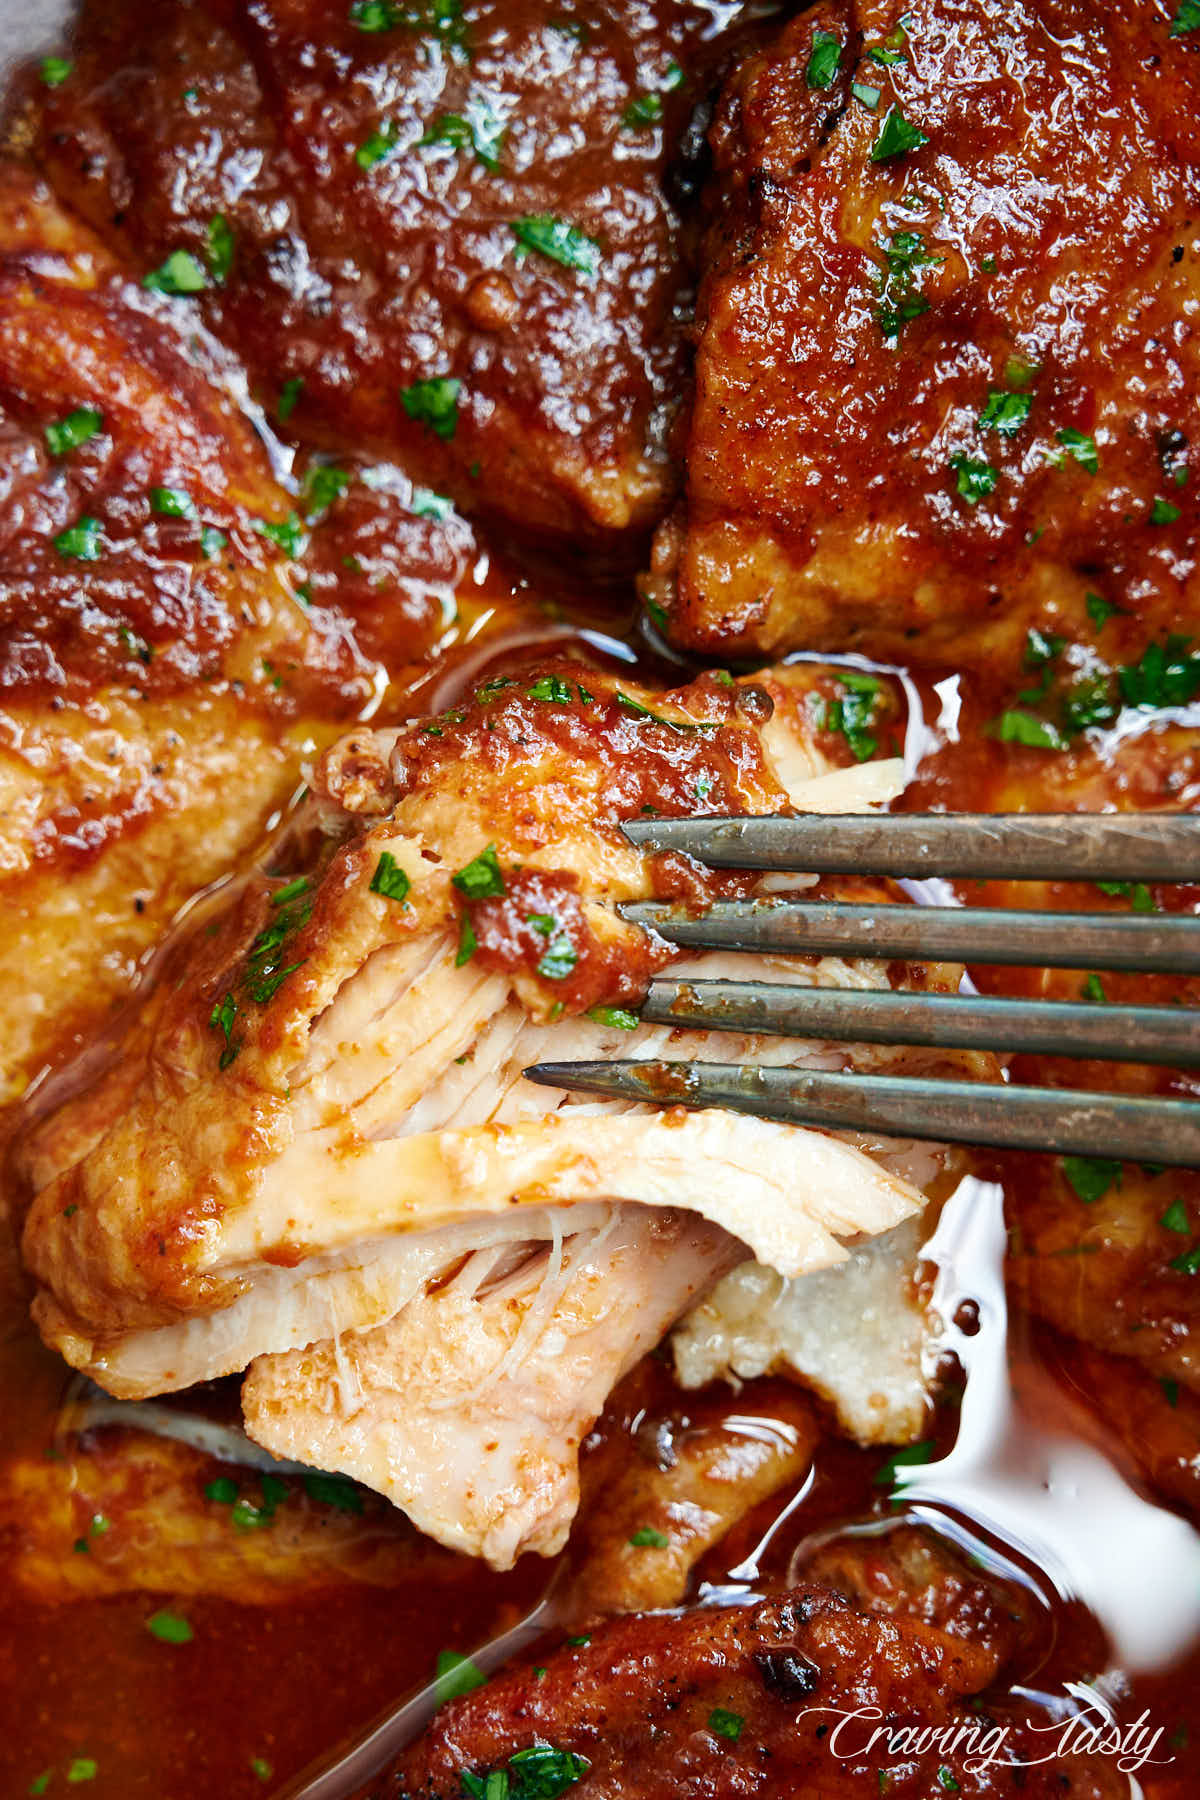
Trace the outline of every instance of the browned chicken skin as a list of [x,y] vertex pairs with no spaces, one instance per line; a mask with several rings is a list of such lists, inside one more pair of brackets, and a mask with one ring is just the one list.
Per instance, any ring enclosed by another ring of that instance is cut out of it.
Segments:
[[1200,246],[1200,57],[1188,36],[1172,34],[1165,0],[1114,7],[1091,0],[867,0],[807,10],[728,84],[714,129],[714,220],[698,312],[698,348],[683,505],[661,534],[647,591],[677,642],[707,654],[863,647],[872,653],[972,661],[1020,646],[1030,625],[1089,640],[1088,594],[1134,613],[1157,634],[1194,627],[1197,612],[1200,344],[1195,318]]

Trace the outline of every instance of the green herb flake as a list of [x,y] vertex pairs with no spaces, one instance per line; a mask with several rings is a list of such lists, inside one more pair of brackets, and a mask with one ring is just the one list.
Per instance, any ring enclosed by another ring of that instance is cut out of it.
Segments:
[[205,1485],[203,1490],[205,1498],[218,1504],[231,1506],[238,1500],[238,1487],[236,1481],[229,1477],[220,1477]]
[[70,59],[50,55],[43,58],[39,65],[39,76],[44,85],[50,88],[55,88],[63,84],[73,72],[74,64]]
[[871,152],[871,160],[875,162],[887,161],[923,147],[929,142],[929,136],[906,119],[898,106],[893,106],[885,117]]
[[490,844],[466,866],[452,877],[452,884],[471,901],[503,895],[506,890],[494,843]]
[[881,89],[858,81],[851,84],[851,95],[872,112],[878,109],[881,96]]
[[408,506],[409,514],[443,523],[454,516],[455,508],[453,501],[448,497],[424,486],[414,486]]
[[999,480],[999,471],[987,462],[969,457],[964,453],[957,453],[949,459],[950,466],[956,473],[956,488],[959,495],[974,506],[993,492]]
[[270,1780],[273,1774],[273,1766],[268,1759],[256,1755],[249,1758],[249,1766],[252,1772],[259,1781],[264,1783]]
[[629,1031],[637,1029],[641,1021],[636,1014],[626,1009],[614,1006],[598,1005],[588,1009],[587,1017],[602,1026]]
[[1168,1266],[1173,1272],[1194,1276],[1200,1272],[1200,1243],[1190,1250],[1171,1260]]
[[43,430],[49,454],[56,457],[62,456],[88,442],[102,430],[104,416],[95,407],[85,406],[73,411],[60,420],[47,425]]
[[898,1450],[881,1465],[873,1478],[875,1486],[895,1486],[897,1471],[901,1468],[926,1464],[932,1460],[935,1448],[934,1440],[925,1440]]
[[670,1540],[668,1535],[652,1527],[642,1527],[637,1530],[629,1537],[628,1541],[631,1546],[640,1548],[644,1547],[663,1548],[669,1547]]
[[39,1796],[45,1794],[54,1773],[53,1769],[49,1769],[42,1772],[30,1782],[27,1791],[30,1796]]
[[557,676],[548,676],[540,679],[527,690],[528,697],[532,699],[551,702],[557,704],[570,704],[574,697],[569,683]]
[[435,1686],[436,1704],[441,1705],[448,1700],[478,1689],[487,1683],[487,1677],[471,1658],[452,1650],[443,1650],[436,1655]]
[[307,519],[311,523],[328,510],[331,505],[347,491],[351,480],[350,471],[327,463],[318,463],[308,469],[305,476],[303,488]]
[[235,236],[224,214],[218,213],[211,218],[208,228],[205,255],[209,270],[215,283],[219,286],[225,285],[232,268],[235,248]]
[[526,216],[510,223],[510,230],[519,247],[519,253],[533,252],[591,278],[598,274],[602,249],[597,241],[572,224],[549,214]]
[[1033,402],[1033,395],[1004,390],[992,389],[988,394],[985,406],[979,416],[978,422],[980,429],[990,429],[1007,436],[1015,435],[1028,421]]
[[555,981],[565,979],[575,969],[578,959],[577,952],[570,938],[563,932],[553,939],[537,964],[537,972],[542,978]]
[[85,515],[74,524],[57,534],[53,539],[54,547],[60,556],[67,560],[97,561],[101,553],[101,529],[97,519]]
[[354,1482],[342,1475],[320,1472],[311,1472],[304,1475],[303,1484],[306,1493],[313,1501],[353,1515],[360,1515],[363,1511],[363,1498]]
[[1122,614],[1122,609],[1095,592],[1088,592],[1085,596],[1085,604],[1088,615],[1099,631],[1111,618]]
[[745,1723],[743,1716],[735,1712],[718,1707],[709,1714],[707,1724],[710,1731],[731,1742],[738,1742]]
[[394,125],[389,121],[382,121],[380,126],[372,130],[367,137],[354,151],[354,159],[361,170],[369,170],[387,159],[398,147],[398,137]]
[[1094,1004],[1107,1004],[1107,996],[1100,977],[1095,972],[1091,972],[1086,976],[1082,989],[1082,996],[1085,1001]]
[[1098,451],[1094,437],[1067,427],[1056,434],[1056,440],[1089,474],[1097,474],[1099,466]]
[[814,34],[812,48],[806,69],[806,84],[811,89],[821,90],[831,87],[839,70],[841,58],[841,45],[836,35],[819,29]]
[[527,916],[525,922],[536,932],[540,935],[547,938],[553,935],[558,926],[558,921],[553,915],[532,913]]
[[349,10],[349,18],[358,29],[366,33],[381,33],[393,29],[400,21],[396,8],[387,0],[355,0]]
[[1059,750],[1066,749],[1066,741],[1056,727],[1033,714],[1019,709],[1008,709],[989,725],[988,731],[1001,742],[1021,744],[1026,747]]
[[151,1615],[146,1621],[146,1629],[159,1641],[176,1645],[181,1645],[192,1641],[194,1634],[189,1621],[184,1617],[167,1609],[162,1609]]
[[191,497],[185,490],[163,486],[155,486],[150,489],[150,503],[153,512],[163,516],[182,519],[189,519],[195,515],[195,506]]
[[305,384],[303,377],[295,376],[286,380],[282,385],[276,407],[276,415],[281,423],[285,423],[290,417],[303,391]]
[[407,900],[411,885],[408,875],[396,861],[391,852],[384,850],[380,855],[369,885],[369,891],[390,900],[403,903]]
[[1173,1409],[1177,1408],[1180,1390],[1178,1381],[1168,1377],[1161,1377],[1158,1383],[1168,1405]]
[[257,519],[251,521],[255,530],[261,535],[278,546],[287,558],[295,560],[302,556],[307,546],[307,536],[297,514],[292,510],[284,521],[273,522]]
[[945,1766],[940,1766],[937,1772],[938,1784],[943,1790],[956,1793],[961,1791],[960,1784],[950,1769]]
[[637,95],[626,107],[621,116],[621,123],[624,128],[630,130],[645,130],[659,123],[662,119],[663,107],[661,95],[654,91]]
[[1191,1227],[1185,1202],[1177,1197],[1161,1216],[1159,1222],[1163,1228],[1179,1235],[1191,1235]]
[[1169,34],[1172,39],[1200,30],[1200,0],[1181,0],[1178,8],[1172,20]]
[[176,249],[156,268],[143,277],[142,286],[148,290],[176,296],[197,294],[208,287],[208,275],[194,254],[182,249]]
[[238,1002],[232,992],[226,992],[222,1000],[214,1005],[209,1017],[210,1028],[219,1031],[225,1040],[218,1067],[223,1071],[234,1061],[240,1049],[240,1041],[234,1042],[232,1035],[233,1025],[238,1013]]
[[1093,1205],[1102,1199],[1114,1185],[1121,1188],[1123,1176],[1121,1162],[1111,1159],[1076,1156],[1065,1156],[1060,1160],[1064,1176],[1077,1197],[1086,1205]]
[[448,376],[439,376],[416,382],[400,391],[400,399],[409,418],[424,425],[443,441],[451,440],[455,436],[458,420],[458,398],[462,385],[459,379]]
[[856,761],[865,762],[873,756],[877,748],[877,738],[869,729],[873,721],[882,684],[877,677],[846,672],[840,676],[844,691],[841,697],[830,702],[825,712],[825,728],[843,735]]
[[461,967],[470,961],[478,947],[477,939],[468,915],[465,913],[461,916],[458,948],[455,960],[455,968]]
[[98,1763],[94,1758],[80,1756],[73,1759],[68,1766],[66,1773],[66,1779],[69,1784],[79,1784],[89,1782],[95,1779],[98,1773]]
[[419,141],[420,146],[446,146],[458,149],[470,149],[478,161],[491,172],[498,172],[506,128],[504,120],[485,98],[469,100],[464,114],[446,112],[439,115],[427,129]]
[[228,540],[226,534],[215,527],[205,526],[202,530],[200,536],[200,549],[206,559],[211,559],[227,546]]
[[509,1759],[508,1768],[513,1777],[512,1800],[556,1800],[570,1787],[577,1783],[590,1767],[586,1757],[548,1745],[535,1745],[516,1753]]
[[1181,707],[1191,702],[1200,692],[1200,654],[1189,650],[1190,639],[1172,633],[1163,644],[1150,644],[1137,664],[1124,667],[1117,672],[1122,696],[1127,705],[1142,710]]
[[1181,509],[1173,503],[1160,497],[1155,497],[1150,514],[1150,523],[1155,526],[1165,526],[1173,523],[1181,517]]

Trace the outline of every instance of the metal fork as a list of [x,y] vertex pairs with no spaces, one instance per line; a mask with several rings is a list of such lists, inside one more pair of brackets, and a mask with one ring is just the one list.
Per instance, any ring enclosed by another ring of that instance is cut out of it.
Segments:
[[[1200,1166],[1200,1101],[926,1078],[659,1060],[540,1063],[524,1073],[544,1085],[658,1104],[726,1108],[790,1122],[897,1136],[1173,1165]],[[679,852],[711,866],[749,870],[990,879],[1200,883],[1200,817],[1187,815],[811,815],[649,820],[627,823],[624,835],[641,850]],[[894,904],[869,905],[768,898],[716,904],[696,915],[660,902],[624,906],[623,917],[653,929],[681,949],[814,954],[1200,975],[1200,917],[1187,915],[1056,912]],[[1123,1005],[803,987],[770,983],[665,979],[652,982],[640,1020],[693,1029],[1191,1066],[1200,1065],[1200,1009],[1171,1005]]]

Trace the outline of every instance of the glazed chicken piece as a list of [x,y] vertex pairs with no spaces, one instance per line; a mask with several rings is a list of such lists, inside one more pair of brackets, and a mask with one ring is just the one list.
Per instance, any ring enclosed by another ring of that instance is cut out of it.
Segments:
[[[581,1800],[656,1800],[663,1794],[874,1800],[881,1791],[915,1800],[948,1790],[971,1800],[1117,1800],[1128,1793],[1128,1778],[1103,1754],[1046,1756],[1048,1721],[1026,1707],[1020,1719],[1005,1717],[986,1693],[1013,1648],[1012,1612],[1026,1609],[1006,1582],[962,1568],[936,1550],[893,1558],[898,1577],[915,1585],[884,1607],[844,1579],[854,1546],[830,1570],[854,1596],[849,1600],[817,1578],[763,1604],[698,1607],[680,1614],[631,1615],[499,1673],[483,1687],[440,1708],[425,1735],[403,1754],[378,1790],[390,1800],[443,1800],[483,1789],[493,1770],[508,1777],[511,1792],[567,1792],[578,1782]],[[889,1755],[888,1732],[905,1727],[946,1732],[942,1745],[908,1747],[903,1736]],[[930,1580],[947,1588],[931,1598]],[[834,1737],[838,1718],[852,1721]]]
[[95,0],[77,28],[71,78],[35,98],[35,151],[58,189],[142,271],[173,270],[220,334],[248,360],[264,404],[308,439],[417,456],[422,477],[523,528],[611,541],[660,517],[674,486],[665,440],[686,369],[683,311],[689,279],[679,201],[687,184],[689,118],[750,24],[734,4],[718,28],[701,0],[666,0],[651,13],[629,0],[596,12],[501,0],[403,6],[384,0],[169,1],[146,32],[143,0]]
[[[812,746],[803,676],[784,670],[741,682],[715,675],[662,695],[566,661],[491,679],[453,711],[393,734],[354,733],[327,757],[310,820],[281,843],[270,874],[246,878],[147,1000],[111,1064],[26,1140],[22,1159],[33,1196],[22,1240],[42,1335],[113,1393],[143,1396],[251,1365],[243,1399],[249,1432],[275,1453],[350,1473],[385,1491],[430,1533],[505,1567],[522,1548],[557,1549],[576,1505],[576,1450],[614,1382],[719,1275],[750,1256],[789,1277],[845,1259],[843,1239],[890,1229],[923,1205],[880,1144],[871,1156],[836,1138],[737,1115],[582,1101],[524,1082],[522,1069],[546,1057],[705,1052],[705,1036],[639,1027],[629,1009],[672,950],[619,918],[618,901],[706,889],[699,868],[633,851],[618,828],[629,816],[848,804],[895,789],[895,764],[823,772]],[[846,1059],[835,1047],[723,1042],[719,1050],[779,1061]],[[744,889],[754,878],[713,876],[717,890]]]
[[957,664],[1014,658],[1031,626],[1092,643],[1097,606],[1123,609],[1161,636],[1195,628],[1200,537],[1200,336],[1194,322],[1200,287],[1200,57],[1163,0],[1114,7],[1095,0],[851,0],[806,9],[767,51],[751,56],[727,87],[712,131],[714,215],[698,309],[698,344],[684,502],[660,533],[645,594],[677,643],[723,656],[855,647]]
[[297,595],[295,500],[277,483],[263,448],[236,406],[237,370],[199,333],[180,337],[167,302],[125,285],[97,240],[60,210],[24,171],[0,168],[0,828],[0,892],[8,925],[0,952],[0,1098],[18,1094],[48,1055],[98,1021],[130,985],[136,962],[182,901],[244,854],[297,782],[303,748],[355,712],[371,690],[370,671],[340,622],[318,608],[306,615]]

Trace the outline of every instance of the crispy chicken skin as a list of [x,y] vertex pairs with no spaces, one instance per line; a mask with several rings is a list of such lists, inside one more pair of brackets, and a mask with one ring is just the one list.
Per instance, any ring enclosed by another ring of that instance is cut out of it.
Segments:
[[67,217],[26,173],[0,168],[0,894],[9,926],[0,949],[0,1094],[17,1094],[54,1046],[97,1021],[130,983],[134,961],[162,930],[178,904],[243,854],[296,782],[303,742],[351,716],[369,690],[367,671],[349,643],[299,606],[285,550],[259,527],[286,521],[294,501],[276,482],[263,449],[225,390],[235,377],[213,345],[179,336],[166,303],[125,284],[91,234]]
[[[1197,610],[1200,335],[1196,323],[1200,245],[1200,58],[1190,37],[1169,35],[1171,8],[1161,0],[1115,7],[1089,0],[868,0],[809,8],[727,85],[714,126],[714,217],[698,309],[694,407],[687,435],[685,500],[660,534],[646,591],[680,645],[722,655],[852,647],[966,663],[1019,647],[1030,624],[1087,641],[1087,595],[1095,593],[1161,631],[1193,628]],[[837,73],[812,56],[820,33],[837,39]]]
[[70,81],[37,99],[36,152],[59,189],[146,271],[180,250],[198,259],[204,313],[249,362],[264,400],[306,437],[416,456],[426,478],[526,529],[605,538],[655,523],[674,486],[664,440],[687,367],[682,311],[687,281],[675,151],[692,111],[745,31],[735,5],[715,32],[711,8],[692,0],[666,0],[652,10],[628,0],[578,19],[526,0],[475,0],[464,6],[347,5],[347,0],[169,1],[146,32],[142,0],[86,8]]
[[[397,733],[357,732],[330,751],[310,814],[282,841],[270,874],[252,874],[184,944],[105,1069],[26,1138],[21,1157],[33,1196],[22,1238],[42,1334],[113,1392],[139,1396],[245,1367],[247,1427],[272,1452],[340,1469],[383,1489],[431,1533],[505,1567],[522,1548],[557,1549],[577,1503],[576,1451],[611,1386],[720,1275],[750,1254],[789,1277],[845,1259],[841,1238],[889,1229],[920,1209],[919,1193],[886,1163],[836,1139],[755,1119],[572,1100],[523,1081],[522,1068],[549,1055],[704,1053],[704,1036],[638,1026],[626,1010],[672,950],[622,921],[615,901],[703,887],[701,873],[630,849],[618,821],[645,811],[766,811],[846,793],[846,771],[818,772],[803,681],[782,670],[740,682],[710,676],[661,694],[566,661],[487,680],[460,707]],[[832,1049],[779,1042],[744,1050],[788,1062]],[[856,777],[863,793],[886,791],[886,764]],[[809,979],[838,978],[818,963]]]

